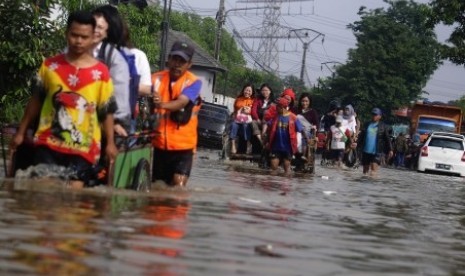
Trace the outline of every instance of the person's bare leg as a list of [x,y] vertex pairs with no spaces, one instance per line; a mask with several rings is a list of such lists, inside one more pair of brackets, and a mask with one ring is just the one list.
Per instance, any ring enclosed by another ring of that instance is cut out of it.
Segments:
[[236,154],[237,152],[236,144],[236,140],[235,139],[231,139],[230,141],[231,145],[231,154]]
[[291,172],[291,161],[287,159],[284,159],[283,164],[284,170],[286,174],[290,174]]
[[247,143],[246,154],[250,155],[251,153],[252,155],[252,149],[253,151],[252,146],[252,144],[250,140],[248,140]]
[[371,163],[371,175],[375,176],[376,175],[379,168],[379,166],[376,162],[372,162],[374,163]]
[[271,170],[275,171],[278,170],[279,164],[279,158],[272,158],[270,164]]
[[183,187],[187,185],[188,178],[189,178],[188,176],[183,174],[179,174],[175,173],[171,182],[171,185],[175,186],[179,186]]
[[84,182],[79,180],[71,180],[68,182],[68,186],[72,189],[83,189],[84,187]]
[[363,174],[367,174],[369,171],[370,165],[363,165]]

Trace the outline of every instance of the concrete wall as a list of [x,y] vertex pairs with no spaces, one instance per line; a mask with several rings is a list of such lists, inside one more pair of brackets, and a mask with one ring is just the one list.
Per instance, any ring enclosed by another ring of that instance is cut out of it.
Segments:
[[207,70],[201,70],[193,68],[193,69],[189,70],[196,75],[202,82],[201,97],[203,101],[222,105],[227,106],[231,113],[233,110],[235,98],[229,97],[219,94],[215,94],[211,91],[213,91],[213,86],[214,72]]
[[191,69],[190,71],[196,75],[202,82],[201,96],[202,100],[209,102],[213,102],[213,92],[212,94],[213,88],[213,83],[214,75],[212,71],[195,69]]
[[231,112],[234,110],[234,106],[235,98],[230,97],[220,94],[213,94],[213,99],[212,103],[223,105],[228,107],[229,111]]

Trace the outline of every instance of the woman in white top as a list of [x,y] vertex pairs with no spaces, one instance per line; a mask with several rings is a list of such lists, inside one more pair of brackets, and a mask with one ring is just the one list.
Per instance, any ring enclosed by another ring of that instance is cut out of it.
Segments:
[[342,125],[350,130],[351,133],[355,134],[357,129],[356,113],[355,112],[353,106],[349,104],[350,105],[345,106],[344,110],[342,115],[343,119]]
[[139,87],[139,96],[147,96],[151,95],[151,72],[150,65],[148,59],[146,55],[141,49],[135,48],[130,39],[129,29],[126,22],[123,20],[123,34],[122,32],[123,40],[123,46],[129,49],[130,52],[134,55],[135,59],[135,65],[137,72],[140,76]]
[[332,157],[333,160],[339,168],[341,166],[341,162],[343,158],[347,142],[350,140],[351,132],[347,127],[342,125],[343,121],[343,117],[339,115],[336,118],[336,123],[330,127],[329,138],[329,142],[328,149],[331,149]]

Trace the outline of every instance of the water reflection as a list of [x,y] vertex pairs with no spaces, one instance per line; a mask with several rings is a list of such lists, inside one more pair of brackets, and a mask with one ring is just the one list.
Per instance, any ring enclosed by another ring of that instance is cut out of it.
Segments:
[[157,190],[150,194],[108,189],[93,189],[76,192],[46,183],[18,183],[14,185],[4,185],[0,190],[0,274],[101,275],[377,275],[465,275],[465,218],[465,212],[463,179],[419,174],[413,172],[383,169],[377,178],[362,176],[361,171],[347,171],[318,167],[316,176],[295,175],[291,177],[272,176],[265,170],[243,164],[220,163],[212,157],[196,163],[187,190]]
[[[172,239],[181,239],[186,235],[187,227],[187,219],[190,208],[190,204],[186,199],[168,198],[156,198],[149,201],[147,205],[141,209],[141,217],[153,221],[154,224],[141,227],[139,231],[151,236]],[[176,257],[182,253],[175,248],[153,248],[139,247],[137,249],[160,254],[171,257]]]
[[76,194],[68,193],[47,193],[15,191],[9,195],[10,200],[3,200],[7,198],[2,196],[2,203],[3,215],[1,221],[6,224],[0,230],[0,247],[7,248],[12,253],[9,260],[17,264],[25,265],[28,271],[32,269],[35,273],[60,275],[79,274],[92,274],[94,270],[82,263],[81,259],[93,254],[86,249],[88,244],[92,242],[91,236],[98,230],[92,220],[101,215],[96,209],[104,209],[100,207],[102,203],[90,197],[83,195],[77,200]]
[[[47,189],[40,191],[35,183],[27,189],[28,184],[22,183],[20,189],[15,189],[14,184],[6,183],[0,197],[0,210],[2,214],[0,221],[0,263],[6,260],[8,265],[4,266],[0,271],[20,273],[33,273],[53,275],[89,275],[101,273],[139,273],[159,275],[175,275],[180,268],[163,261],[155,261],[154,254],[177,259],[183,252],[175,245],[168,242],[159,242],[159,239],[178,240],[183,239],[187,232],[187,218],[191,207],[188,198],[188,193],[177,193],[154,197],[105,189],[98,191],[86,191],[78,192],[63,188],[63,185],[46,185]],[[114,268],[108,269],[108,262],[112,263],[119,262]],[[132,252],[129,256],[123,252]]]

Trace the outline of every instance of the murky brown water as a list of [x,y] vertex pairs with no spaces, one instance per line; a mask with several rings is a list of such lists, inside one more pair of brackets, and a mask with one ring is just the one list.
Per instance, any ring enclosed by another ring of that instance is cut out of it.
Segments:
[[273,275],[465,275],[465,184],[463,179],[444,176],[428,175],[404,170],[382,169],[378,178],[364,177],[360,171],[339,171],[318,166],[316,175],[311,177],[296,177],[271,176],[267,171],[249,167],[247,163],[220,162],[215,151],[199,150],[188,190],[158,190],[149,195],[101,188],[74,192],[59,186],[34,183],[4,183],[0,192],[0,275],[9,275]]

